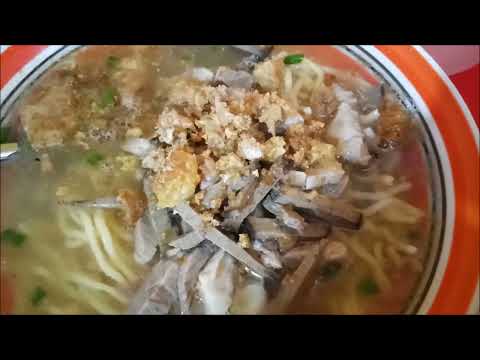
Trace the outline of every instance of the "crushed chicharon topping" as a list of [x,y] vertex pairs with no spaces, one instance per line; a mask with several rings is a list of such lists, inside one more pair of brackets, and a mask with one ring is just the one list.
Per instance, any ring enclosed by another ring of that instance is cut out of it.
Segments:
[[[192,71],[165,81],[167,90],[164,94],[163,109],[156,122],[154,137],[158,143],[142,160],[142,166],[154,172],[154,191],[161,207],[172,207],[186,200],[211,223],[218,222],[216,216],[228,209],[239,209],[248,201],[259,179],[272,164],[284,160],[290,175],[296,175],[294,183],[306,189],[318,189],[325,185],[334,185],[345,179],[345,172],[339,159],[363,165],[369,158],[362,131],[359,130],[359,102],[348,87],[341,87],[336,76],[306,58],[298,64],[284,61],[288,54],[280,53],[254,67],[252,77],[254,85],[250,87],[218,80],[210,70],[200,81]],[[249,74],[244,71],[241,75],[247,80]],[[351,154],[358,152],[358,159]],[[235,78],[235,70],[229,70]]]
[[237,155],[233,153],[226,155],[222,156],[216,163],[216,168],[222,179],[225,183],[230,183],[238,179],[243,175],[248,174],[248,169],[244,160],[243,160]]
[[283,137],[279,136],[274,136],[267,141],[263,146],[264,157],[263,157],[266,161],[273,162],[279,159],[286,151],[286,143]]
[[159,140],[173,146],[174,139],[178,141],[181,137],[184,141],[185,139],[178,135],[188,129],[192,129],[194,126],[193,122],[187,117],[180,114],[174,109],[165,109],[160,115],[156,127],[156,134]]
[[193,154],[187,151],[178,149],[172,152],[168,157],[166,161],[166,168],[156,173],[153,179],[152,187],[155,194],[160,208],[172,207],[183,201],[188,200],[194,195],[196,187],[200,181],[200,177],[198,173],[198,166],[195,154]]
[[250,160],[255,160],[263,158],[263,152],[261,144],[253,137],[244,136],[238,143],[238,148],[237,153],[245,159]]
[[284,70],[283,54],[256,66],[253,76],[260,88],[236,88],[223,85],[213,86],[207,82],[192,81],[191,77],[177,78],[171,86],[168,98],[155,126],[155,134],[161,145],[147,155],[143,160],[142,166],[155,172],[154,187],[160,207],[174,206],[181,201],[188,200],[199,211],[211,217],[218,213],[222,207],[229,208],[239,207],[251,195],[247,190],[252,178],[257,178],[263,169],[261,164],[277,162],[284,157],[293,160],[295,166],[305,170],[311,167],[341,170],[341,166],[335,159],[335,147],[318,140],[325,126],[311,111],[305,111],[304,106],[298,108],[295,103],[278,95]]

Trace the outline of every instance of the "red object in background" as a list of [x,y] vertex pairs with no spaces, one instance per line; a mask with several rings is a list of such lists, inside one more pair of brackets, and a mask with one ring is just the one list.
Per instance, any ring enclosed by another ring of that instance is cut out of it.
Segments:
[[455,85],[459,91],[470,110],[478,126],[479,126],[480,116],[479,112],[480,104],[480,64],[478,64],[473,67],[467,70],[457,74],[451,75],[450,78]]
[[453,83],[469,108],[478,127],[479,126],[480,116],[479,112],[480,102],[480,45],[426,45],[422,47],[429,53],[445,72]]

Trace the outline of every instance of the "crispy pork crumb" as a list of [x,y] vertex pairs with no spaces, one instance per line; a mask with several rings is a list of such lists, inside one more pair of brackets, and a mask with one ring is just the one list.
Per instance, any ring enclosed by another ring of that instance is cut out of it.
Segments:
[[250,160],[255,160],[259,159],[263,157],[263,153],[262,148],[259,142],[255,138],[251,137],[244,137],[239,141],[238,145],[238,149],[237,151],[239,155],[245,159]]
[[264,154],[263,159],[270,162],[273,162],[280,158],[286,151],[286,144],[284,138],[279,136],[274,136],[267,141],[262,147]]
[[225,183],[229,183],[238,179],[244,174],[248,173],[248,169],[245,162],[236,154],[232,153],[227,155],[222,156],[216,163],[216,168],[222,179]]
[[182,201],[188,200],[194,195],[196,187],[200,181],[200,177],[198,173],[198,165],[195,155],[184,150],[174,150],[167,160],[167,164],[168,170],[163,170],[155,174],[153,181],[153,190],[157,198],[159,208],[173,207]]
[[173,145],[174,141],[178,139],[180,136],[174,137],[174,133],[181,133],[188,129],[193,129],[193,122],[187,117],[180,114],[174,109],[166,109],[160,114],[156,128],[156,133],[160,141],[164,142],[170,145]]
[[274,91],[279,90],[281,86],[283,81],[283,75],[284,67],[283,58],[284,54],[282,53],[268,61],[265,61],[256,65],[253,74],[257,83],[266,91]]
[[270,105],[265,106],[261,113],[259,120],[267,125],[268,130],[270,134],[275,135],[276,123],[281,121],[282,119],[282,110],[279,104],[272,104]]

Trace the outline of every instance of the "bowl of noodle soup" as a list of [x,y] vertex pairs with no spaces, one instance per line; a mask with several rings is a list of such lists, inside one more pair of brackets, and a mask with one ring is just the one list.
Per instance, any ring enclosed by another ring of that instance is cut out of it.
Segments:
[[[19,314],[112,314],[132,313],[253,314],[266,312],[297,314],[461,314],[478,312],[479,282],[478,129],[465,103],[441,69],[420,46],[278,46],[264,68],[282,66],[278,86],[256,66],[253,72],[256,82],[247,95],[256,102],[296,110],[310,127],[297,137],[289,127],[280,134],[271,129],[264,109],[253,116],[247,105],[238,105],[240,95],[222,90],[228,80],[218,81],[219,69],[233,69],[240,56],[227,46],[149,46],[9,46],[1,47],[1,126],[9,131],[1,142],[18,144],[19,153],[1,164],[1,312]],[[306,195],[292,185],[301,176],[317,181],[310,171],[319,164],[333,171],[321,176],[322,187],[303,182],[303,190],[338,192],[325,178],[348,174],[348,184],[341,189],[340,200],[353,205],[361,220],[346,215],[351,209],[338,205],[340,215],[329,213],[326,241],[289,243],[293,230],[282,227],[275,249],[268,246],[270,238],[262,238],[266,225],[280,222],[279,204],[312,223],[311,212],[326,221],[324,214],[288,199]],[[291,153],[288,183],[268,189],[268,204],[256,210],[235,227],[235,214],[226,228],[221,227],[235,208],[233,195],[208,208],[203,201],[217,183],[208,183],[206,158],[213,160],[222,179],[232,178],[233,168],[246,178],[253,173],[260,178],[257,191],[280,157],[275,155],[282,140]],[[408,139],[392,151],[380,151],[366,160],[351,152],[337,136],[346,132],[344,125],[332,127],[343,107],[362,102],[351,94],[381,87],[385,103],[380,110],[380,120],[390,126],[368,126],[370,110],[360,114],[363,132],[396,142],[401,135]],[[227,136],[216,141],[209,132],[224,101],[231,116],[251,117],[252,123],[231,135],[239,138],[230,150]],[[306,288],[280,284],[280,290],[270,290],[265,275],[260,282],[256,276],[267,268],[296,283],[313,252],[321,259]],[[190,233],[200,233],[179,206],[181,197],[215,229],[189,248],[171,246]],[[159,208],[170,209],[147,221],[144,213],[151,210],[149,193],[145,189],[146,174],[152,175],[151,190]],[[163,230],[154,248],[139,248],[137,240],[159,225]],[[185,100],[192,84],[185,82],[184,74],[196,78],[193,105]],[[262,156],[242,149],[253,142],[245,134],[254,134]],[[197,268],[194,280],[182,280],[190,260]],[[124,139],[148,139],[128,151]],[[95,198],[95,206],[61,206]],[[144,303],[145,294],[154,290],[161,300]],[[194,108],[203,93],[216,99]],[[308,150],[299,161],[297,156],[308,137]],[[407,135],[403,135],[403,117],[412,125]],[[310,120],[317,112],[323,116],[321,126]],[[186,285],[192,287],[192,295],[181,293]],[[325,85],[334,92],[316,94]],[[324,151],[315,159],[316,145]],[[228,297],[219,288],[231,287]],[[247,168],[254,169],[249,175],[240,171]],[[224,241],[235,240],[237,249]],[[88,123],[88,128],[78,128],[78,123]],[[325,155],[336,148],[337,156]],[[212,123],[202,120],[206,113]],[[169,155],[158,160],[163,151]],[[159,170],[167,160],[166,170]]]

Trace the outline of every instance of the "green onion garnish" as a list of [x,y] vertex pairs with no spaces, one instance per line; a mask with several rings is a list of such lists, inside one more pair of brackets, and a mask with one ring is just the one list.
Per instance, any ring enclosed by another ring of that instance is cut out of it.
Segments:
[[120,62],[120,58],[119,58],[115,56],[108,56],[107,61],[106,59],[106,64],[107,68],[111,70],[115,70],[118,66]]
[[109,87],[102,92],[99,105],[103,108],[114,106],[118,97],[118,93],[115,88]]
[[95,166],[99,164],[100,162],[104,160],[104,156],[101,154],[93,150],[89,150],[91,151],[88,151],[85,158],[88,164]]
[[27,236],[21,232],[11,229],[5,229],[1,234],[1,241],[4,242],[8,243],[14,246],[15,247],[21,247],[22,245],[25,241],[27,237]]
[[0,127],[0,144],[8,143],[9,133],[9,129],[5,127]]
[[320,271],[321,276],[328,280],[332,279],[338,274],[341,269],[342,265],[338,262],[331,262],[322,267]]
[[363,280],[358,284],[358,290],[362,295],[369,296],[379,293],[379,288],[377,284],[374,280],[370,278],[367,278]]
[[33,292],[31,296],[31,302],[33,306],[38,306],[43,301],[46,296],[46,292],[40,287],[36,287]]
[[293,64],[297,64],[303,61],[304,57],[304,55],[302,54],[291,54],[293,55],[289,55],[284,58],[284,64],[290,65]]

